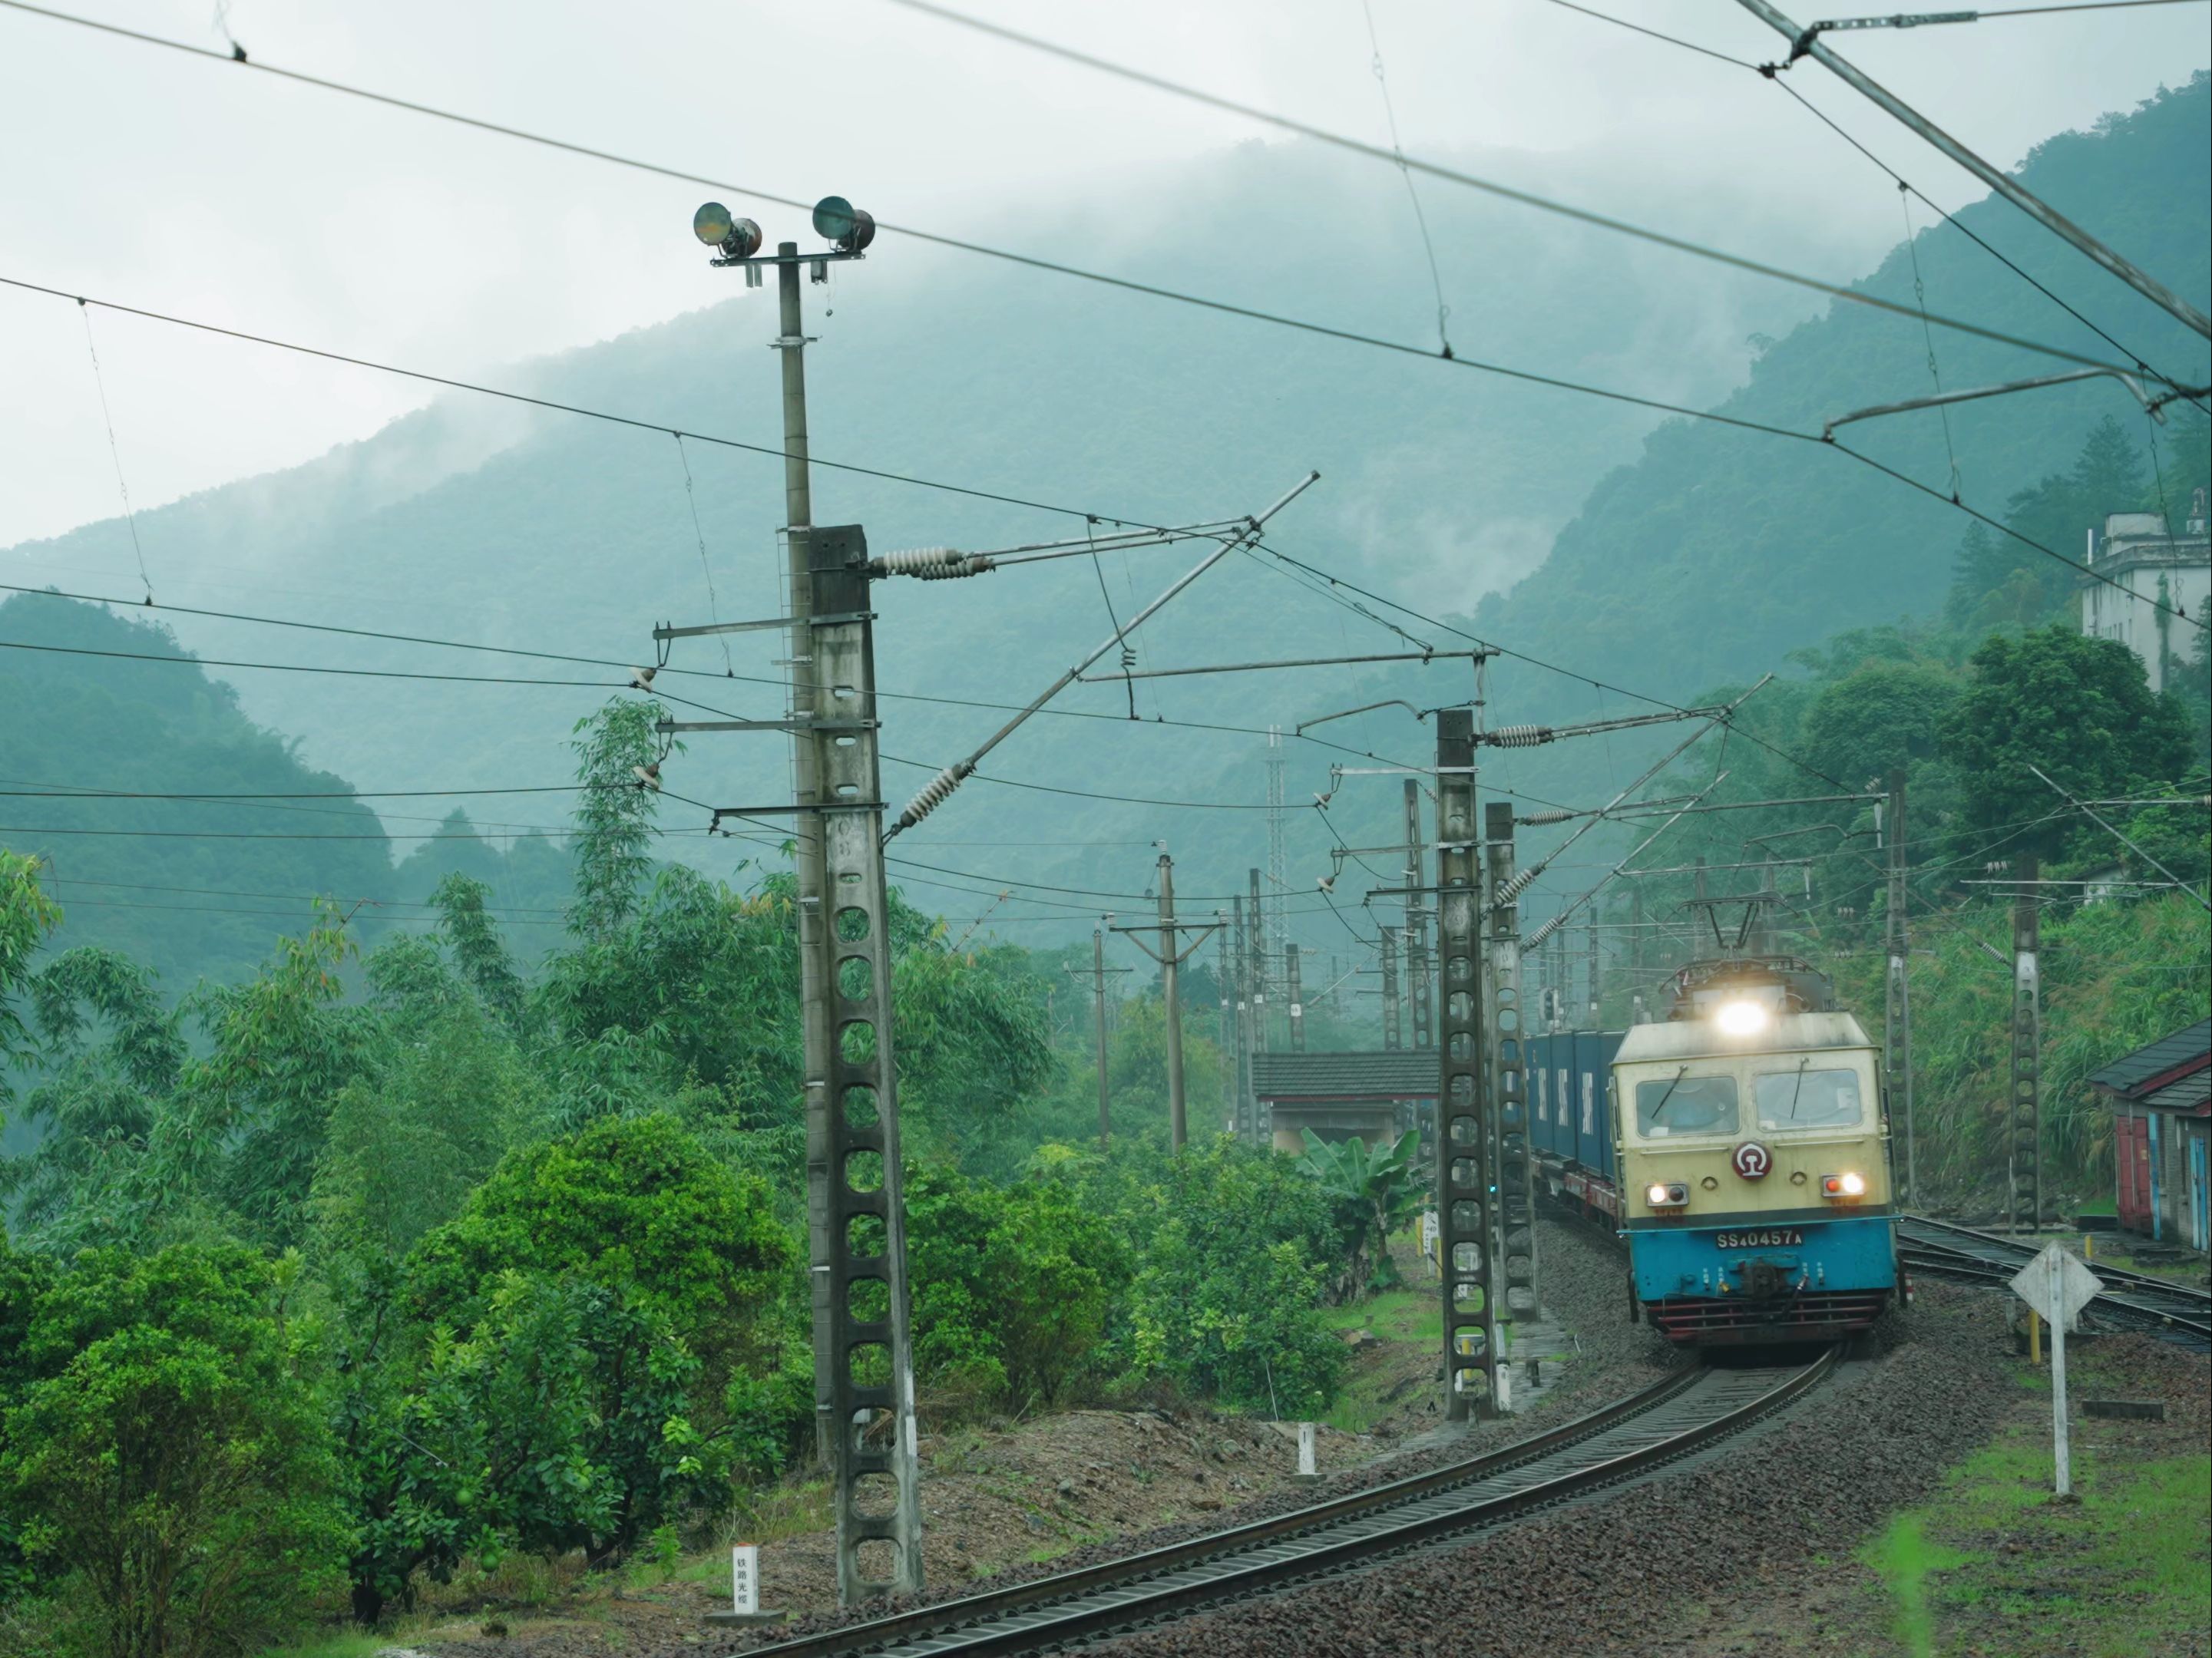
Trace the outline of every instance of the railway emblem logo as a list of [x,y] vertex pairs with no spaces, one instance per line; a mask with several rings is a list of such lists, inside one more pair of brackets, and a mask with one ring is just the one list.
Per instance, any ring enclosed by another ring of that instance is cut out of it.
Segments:
[[1755,1180],[1764,1177],[1771,1169],[1771,1157],[1768,1148],[1756,1141],[1746,1141],[1735,1148],[1732,1157],[1732,1164],[1737,1175],[1747,1180]]

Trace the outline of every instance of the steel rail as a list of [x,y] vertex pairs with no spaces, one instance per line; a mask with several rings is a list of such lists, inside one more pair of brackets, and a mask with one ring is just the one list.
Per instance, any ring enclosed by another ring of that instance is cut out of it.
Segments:
[[[1340,1571],[1468,1529],[1492,1525],[1649,1472],[1742,1430],[1827,1379],[1842,1351],[1832,1348],[1753,1397],[1640,1445],[1498,1494],[1428,1507],[1458,1487],[1532,1467],[1689,1395],[1699,1384],[1736,1373],[1709,1370],[1687,1370],[1584,1418],[1510,1447],[1376,1488],[1113,1562],[757,1649],[757,1658],[830,1658],[865,1652],[951,1653],[998,1658],[1096,1639],[1127,1627],[1186,1616],[1212,1606]],[[1162,1582],[1184,1570],[1212,1565],[1224,1568],[1195,1579]]]
[[[2038,1248],[2019,1241],[1920,1216],[1902,1216],[1899,1221],[1902,1260],[1910,1270],[2004,1289]],[[2116,1289],[2107,1289],[2090,1307],[2117,1324],[2149,1329],[2193,1348],[2212,1350],[2212,1292],[2098,1263],[2091,1269]],[[1967,1241],[1974,1247],[1961,1247],[1929,1235],[1948,1233]]]
[[[2023,1264],[2039,1252],[2041,1242],[2028,1244],[2014,1238],[1915,1213],[1905,1213],[1898,1217],[1900,1231],[1917,1229],[1927,1232],[1943,1232],[1970,1239],[1987,1251],[2018,1257]],[[2212,1315],[2212,1291],[2096,1261],[2090,1264],[2092,1271],[2109,1284],[2118,1284],[2185,1301]],[[1954,1246],[1936,1243],[1934,1247],[1956,1249]]]

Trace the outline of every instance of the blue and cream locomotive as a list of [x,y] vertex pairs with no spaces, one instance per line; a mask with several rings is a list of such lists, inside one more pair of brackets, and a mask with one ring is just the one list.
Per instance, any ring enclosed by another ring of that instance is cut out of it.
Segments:
[[1832,1008],[1825,981],[1801,963],[1770,959],[1694,965],[1675,976],[1670,1017],[1613,1033],[1558,1033],[1527,1041],[1532,1127],[1543,1176],[1555,1194],[1615,1224],[1630,1248],[1632,1309],[1677,1343],[1707,1345],[1837,1339],[1872,1326],[1900,1284],[1878,1051],[1854,1017]]

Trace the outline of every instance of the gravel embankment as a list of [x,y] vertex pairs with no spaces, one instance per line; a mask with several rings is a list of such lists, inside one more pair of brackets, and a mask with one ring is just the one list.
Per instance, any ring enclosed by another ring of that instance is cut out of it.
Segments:
[[2004,1390],[2008,1340],[2000,1297],[1940,1284],[1923,1288],[1918,1306],[1887,1333],[1893,1344],[1881,1361],[1811,1397],[1778,1425],[1609,1499],[1339,1580],[1123,1637],[1095,1649],[1121,1658],[1261,1653],[1291,1658],[1418,1658],[1466,1652],[1471,1637],[1496,1658],[1685,1649],[1698,1637],[1670,1628],[1667,1608],[1812,1579],[1818,1558],[1846,1551],[1893,1510],[1921,1499],[1949,1466],[1987,1438],[1993,1424],[1987,1402]]
[[[1373,1486],[1517,1442],[1645,1387],[1686,1360],[1649,1330],[1626,1321],[1625,1259],[1603,1236],[1586,1228],[1544,1223],[1539,1240],[1547,1320],[1572,1333],[1578,1350],[1573,1362],[1534,1409],[1501,1422],[1480,1424],[1462,1437],[1392,1453],[1328,1476],[1319,1486],[1269,1493],[1200,1519],[1136,1532],[1070,1552],[1046,1563],[1011,1564],[984,1582],[965,1582],[937,1587],[898,1606],[927,1606],[1121,1558]],[[807,1615],[769,1631],[709,1637],[705,1643],[686,1643],[687,1654],[738,1654],[770,1643],[822,1632],[883,1613],[882,1605],[858,1616],[827,1612]]]

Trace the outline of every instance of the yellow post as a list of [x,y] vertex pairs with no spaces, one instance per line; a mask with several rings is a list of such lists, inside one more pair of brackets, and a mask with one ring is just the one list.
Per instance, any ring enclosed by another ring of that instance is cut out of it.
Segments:
[[2094,1259],[2094,1234],[2084,1234],[2082,1242],[2082,1258],[2085,1262]]
[[2031,1365],[2040,1365],[2042,1361],[2040,1336],[2042,1322],[2039,1315],[2031,1308],[2027,1313]]

